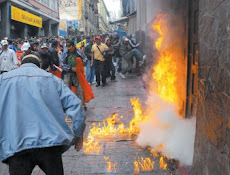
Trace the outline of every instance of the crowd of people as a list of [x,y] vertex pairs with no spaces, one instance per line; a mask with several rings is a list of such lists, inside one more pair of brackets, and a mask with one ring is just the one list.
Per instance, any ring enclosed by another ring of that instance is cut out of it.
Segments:
[[[9,169],[10,175],[30,175],[37,164],[47,175],[63,175],[62,155],[71,145],[75,145],[76,151],[80,151],[83,146],[83,134],[85,127],[85,117],[86,104],[95,97],[94,96],[91,85],[96,84],[96,88],[102,85],[102,87],[106,86],[108,78],[113,82],[117,81],[116,76],[117,70],[122,78],[126,78],[125,73],[131,73],[135,57],[138,70],[144,62],[145,56],[138,50],[136,45],[126,37],[121,38],[117,35],[108,35],[104,36],[77,37],[68,39],[56,37],[52,38],[33,38],[12,40],[5,38],[1,41],[0,50],[0,90],[1,94],[0,103],[0,126],[1,130],[0,135],[0,161],[9,165]],[[73,126],[72,132],[65,121],[66,115],[71,119]],[[122,65],[122,59],[128,63],[125,69]]]
[[[99,36],[91,36],[87,37],[81,36],[67,38],[53,37],[47,38],[43,37],[37,38],[35,37],[23,40],[19,39],[12,40],[5,38],[1,41],[0,54],[0,70],[1,74],[17,68],[21,65],[21,62],[25,56],[32,54],[38,57],[40,61],[41,67],[44,70],[52,73],[60,78],[62,78],[64,82],[70,89],[75,90],[76,94],[83,102],[85,110],[87,109],[85,103],[92,99],[86,99],[87,93],[92,93],[90,88],[83,84],[87,81],[91,85],[96,84],[96,87],[102,86],[103,87],[107,85],[107,79],[110,78],[112,82],[116,82],[116,71],[118,71],[120,76],[125,79],[126,77],[126,73],[131,73],[133,65],[134,58],[136,58],[136,64],[137,70],[140,70],[140,66],[144,63],[145,56],[137,49],[138,45],[124,35],[121,39],[118,34],[107,35]],[[122,58],[128,63],[125,69],[122,65]],[[82,81],[79,80],[79,74],[85,75]],[[76,58],[80,58],[79,62]],[[85,90],[82,86],[86,86]],[[78,64],[78,69],[76,67]]]

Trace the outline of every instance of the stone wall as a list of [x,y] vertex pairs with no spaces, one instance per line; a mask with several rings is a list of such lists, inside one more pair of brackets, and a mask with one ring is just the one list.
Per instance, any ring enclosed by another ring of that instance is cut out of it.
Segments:
[[199,93],[198,97],[197,122],[194,162],[194,174],[201,175],[226,175],[230,174],[230,0],[200,0],[199,6],[199,62],[198,83]]

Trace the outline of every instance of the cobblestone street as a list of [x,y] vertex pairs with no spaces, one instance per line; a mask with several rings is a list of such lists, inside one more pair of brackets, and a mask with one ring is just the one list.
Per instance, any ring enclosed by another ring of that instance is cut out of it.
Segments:
[[[82,151],[78,153],[72,148],[63,155],[64,171],[66,175],[97,174],[119,174],[123,175],[128,174],[134,174],[134,161],[142,157],[149,157],[155,161],[154,171],[147,173],[140,173],[143,174],[166,174],[177,174],[176,172],[172,172],[169,170],[163,170],[159,169],[159,159],[154,160],[148,151],[141,148],[135,143],[135,138],[131,138],[127,137],[118,138],[109,138],[101,140],[100,143],[102,147],[100,154],[95,155],[85,155]],[[115,113],[117,113],[121,116],[124,116],[122,123],[123,122],[128,124],[133,116],[133,112],[132,107],[130,103],[130,98],[135,97],[140,98],[140,101],[143,102],[145,98],[145,90],[143,89],[142,82],[140,78],[134,78],[120,79],[119,78],[118,82],[112,83],[109,81],[107,86],[105,88],[99,87],[98,88],[94,87],[95,99],[88,104],[88,109],[86,113],[87,117],[87,128],[85,134],[86,139],[89,130],[88,127],[94,123],[102,122],[106,118],[110,116]],[[109,157],[112,163],[117,163],[116,170],[113,170],[110,172],[107,171],[107,163],[103,156]],[[8,169],[5,165],[1,164],[0,167],[0,175],[8,175]],[[33,171],[33,175],[45,175],[37,166]]]

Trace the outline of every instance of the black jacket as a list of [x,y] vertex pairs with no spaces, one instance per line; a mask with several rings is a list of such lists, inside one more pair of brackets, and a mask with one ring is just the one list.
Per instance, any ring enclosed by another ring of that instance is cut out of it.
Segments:
[[93,44],[89,43],[88,43],[85,48],[85,54],[89,61],[90,59],[91,61],[92,53],[93,52],[91,52]]
[[46,70],[50,65],[50,67],[52,70],[56,70],[55,69],[53,65],[53,58],[49,52],[48,52],[45,54],[44,54],[40,51],[38,52],[42,61],[42,69]]
[[53,64],[54,64],[59,67],[60,62],[59,64],[59,58],[57,49],[55,47],[51,47],[49,50],[49,52],[51,55],[53,59]]

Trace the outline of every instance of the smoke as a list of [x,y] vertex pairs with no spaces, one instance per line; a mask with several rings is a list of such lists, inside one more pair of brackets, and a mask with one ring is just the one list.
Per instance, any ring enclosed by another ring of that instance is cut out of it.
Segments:
[[[186,94],[186,88],[187,80],[186,76],[187,68],[185,50],[187,41],[187,37],[184,23],[183,15],[170,12],[162,13],[158,15],[151,21],[146,30],[151,42],[149,51],[149,59],[148,63],[149,69],[143,77],[144,82],[149,94],[146,104],[145,116],[148,116],[148,119],[140,124],[140,132],[137,141],[138,144],[143,147],[149,146],[153,149],[157,148],[161,148],[160,152],[166,157],[179,160],[181,165],[191,166],[193,162],[196,120],[195,118],[187,119],[182,119],[185,114]],[[154,31],[153,24],[157,25],[158,32]],[[154,47],[158,39],[158,48]],[[163,148],[160,147],[164,144]]]
[[149,116],[147,121],[140,124],[140,132],[137,141],[138,144],[143,147],[149,146],[154,149],[163,144],[165,146],[160,150],[165,157],[176,159],[180,161],[181,165],[185,165],[189,166],[192,165],[193,159],[194,148],[195,132],[195,125],[196,121],[195,118],[185,120],[180,118],[176,113],[176,107],[171,104],[165,102],[155,95],[152,95],[148,100],[146,105],[148,106],[146,111],[146,115]]

